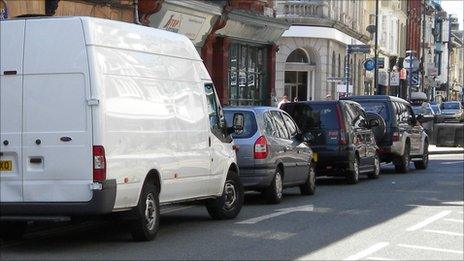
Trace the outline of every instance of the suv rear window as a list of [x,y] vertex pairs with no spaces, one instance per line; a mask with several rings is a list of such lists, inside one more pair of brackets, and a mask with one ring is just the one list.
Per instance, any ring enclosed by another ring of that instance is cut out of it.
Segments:
[[233,133],[232,136],[234,138],[250,138],[256,133],[257,129],[257,125],[255,116],[253,112],[247,111],[238,111],[226,110],[224,111],[226,122],[228,127],[232,127],[233,123],[233,117],[234,113],[242,113],[244,116],[244,128],[242,132],[238,133]]
[[337,129],[339,128],[336,111],[336,104],[307,104],[293,105],[289,104],[284,106],[284,110],[288,112],[292,117],[302,131],[306,132],[310,130],[317,129]]
[[389,119],[388,115],[388,111],[387,104],[384,102],[364,101],[356,101],[363,107],[366,112],[373,112],[378,114],[381,115],[384,120],[388,120]]

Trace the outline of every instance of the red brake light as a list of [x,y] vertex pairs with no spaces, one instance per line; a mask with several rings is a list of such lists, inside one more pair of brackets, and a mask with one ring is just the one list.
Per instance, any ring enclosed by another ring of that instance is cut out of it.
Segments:
[[105,151],[103,146],[93,146],[93,180],[96,181],[104,181],[106,178],[106,162]]
[[340,144],[344,145],[348,144],[347,136],[346,133],[344,117],[339,104],[336,107],[337,118],[340,130],[339,135],[340,133],[339,142]]
[[260,136],[256,141],[254,145],[254,158],[257,159],[263,159],[267,158],[268,152],[268,147],[266,138],[264,136]]

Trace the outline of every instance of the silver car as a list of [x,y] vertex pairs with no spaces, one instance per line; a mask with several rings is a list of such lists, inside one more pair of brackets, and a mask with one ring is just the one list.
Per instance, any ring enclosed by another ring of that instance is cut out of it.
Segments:
[[315,193],[315,179],[314,164],[312,160],[312,151],[306,144],[311,140],[311,136],[304,136],[299,130],[292,118],[285,112],[273,107],[230,107],[224,109],[226,121],[231,126],[233,115],[240,112],[244,117],[244,129],[232,134],[234,141],[237,146],[237,159],[239,167],[240,179],[247,190],[253,190],[262,192],[268,202],[276,204],[282,200],[283,188],[299,186],[302,195],[311,195]]

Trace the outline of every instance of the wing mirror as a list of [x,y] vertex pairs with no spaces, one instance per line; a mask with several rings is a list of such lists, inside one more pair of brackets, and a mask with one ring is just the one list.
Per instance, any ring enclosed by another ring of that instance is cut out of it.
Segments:
[[309,144],[313,142],[314,141],[314,137],[311,133],[307,132],[303,133],[298,133],[297,135],[297,139],[301,141],[305,142]]
[[237,133],[244,130],[244,117],[243,113],[234,113],[232,127],[228,127],[227,130],[227,132],[228,134]]

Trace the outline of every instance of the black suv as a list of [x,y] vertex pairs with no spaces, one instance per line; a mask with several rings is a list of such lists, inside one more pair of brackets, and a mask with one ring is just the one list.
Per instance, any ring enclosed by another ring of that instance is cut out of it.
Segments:
[[382,162],[394,162],[396,172],[404,173],[409,171],[410,160],[414,161],[416,169],[423,169],[427,168],[428,162],[428,137],[415,115],[409,102],[397,97],[382,95],[374,95],[372,96],[355,96],[344,98],[350,100],[358,102],[368,112],[374,112],[382,116],[386,124],[385,134],[379,139],[377,143],[380,148],[380,157]]
[[316,162],[316,174],[319,176],[346,176],[350,184],[354,184],[358,182],[360,173],[365,173],[371,178],[378,178],[380,171],[380,161],[377,155],[377,145],[372,131],[371,126],[380,124],[375,118],[372,122],[368,122],[366,113],[358,103],[350,101],[310,101],[306,102],[287,103],[282,106],[282,109],[289,113],[297,124],[302,132],[309,133],[313,136],[310,142],[310,146],[313,151],[313,158]]

